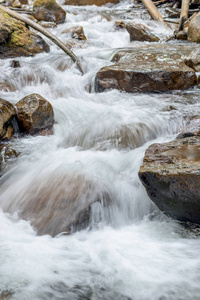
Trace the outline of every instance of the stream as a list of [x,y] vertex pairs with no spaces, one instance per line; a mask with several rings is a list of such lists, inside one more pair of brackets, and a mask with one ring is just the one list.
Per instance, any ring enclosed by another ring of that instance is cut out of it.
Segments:
[[[0,91],[0,97],[14,104],[28,94],[39,93],[52,104],[55,115],[54,135],[48,136],[28,136],[12,141],[13,147],[22,154],[0,180],[0,299],[27,300],[59,299],[72,300],[200,300],[200,239],[197,231],[182,226],[177,222],[163,215],[150,200],[137,175],[147,147],[153,143],[170,141],[187,127],[187,117],[200,113],[199,89],[195,88],[187,91],[175,91],[167,93],[138,93],[130,94],[113,90],[100,93],[94,93],[94,81],[96,73],[101,67],[111,64],[110,60],[117,49],[138,46],[139,41],[130,43],[128,31],[115,29],[115,20],[130,19],[146,25],[163,40],[169,35],[168,31],[145,15],[143,8],[132,8],[132,1],[123,1],[117,5],[79,7],[61,6],[67,11],[66,22],[51,30],[57,36],[65,42],[68,37],[60,31],[78,24],[83,26],[87,41],[79,42],[80,46],[72,49],[80,57],[87,74],[82,76],[76,67],[59,48],[45,38],[51,47],[50,53],[38,54],[34,57],[21,57],[16,59],[20,62],[21,68],[11,68],[11,59],[0,60],[0,77],[12,84],[14,91]],[[60,234],[53,238],[48,235],[39,236],[29,222],[18,218],[16,209],[18,201],[26,201],[32,188],[38,190],[53,185],[57,190],[56,179],[60,176],[78,176],[82,174],[88,180],[93,179],[99,189],[108,193],[113,203],[106,208],[100,203],[92,204],[91,224],[88,228],[70,235]],[[13,215],[4,213],[3,208],[5,201],[13,205]],[[165,109],[171,105],[175,110]],[[177,43],[184,46],[184,42],[172,42]]]

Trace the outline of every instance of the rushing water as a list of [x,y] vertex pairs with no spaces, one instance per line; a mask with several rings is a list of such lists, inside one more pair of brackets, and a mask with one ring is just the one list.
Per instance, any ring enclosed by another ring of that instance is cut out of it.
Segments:
[[[147,25],[161,37],[170,34],[151,20],[145,19],[143,10],[135,9],[130,13],[132,3],[123,2],[113,7],[63,7],[68,11],[65,23],[51,30],[64,41],[68,38],[60,33],[63,29],[76,25],[82,25],[88,40],[82,48],[74,48],[75,53],[82,58],[87,72],[83,77],[62,51],[50,42],[52,51],[48,54],[39,54],[32,58],[19,58],[21,68],[13,69],[10,65],[11,59],[0,61],[0,76],[11,83],[13,87],[13,92],[0,91],[0,97],[15,103],[23,97],[31,93],[39,93],[53,104],[55,115],[54,135],[50,136],[28,137],[16,140],[12,145],[22,154],[15,163],[1,179],[0,196],[1,208],[8,203],[13,206],[13,216],[0,211],[0,287],[1,299],[35,300],[46,299],[55,299],[80,300],[84,299],[121,300],[200,300],[200,258],[199,253],[200,241],[196,232],[182,227],[176,222],[162,215],[149,199],[137,175],[146,148],[153,142],[164,142],[172,139],[187,126],[187,115],[196,115],[200,110],[198,89],[182,92],[176,92],[161,94],[129,94],[115,90],[98,94],[94,93],[94,78],[97,71],[103,66],[110,64],[110,59],[117,48],[130,46],[128,32],[114,29],[114,21],[128,16]],[[112,205],[106,208],[97,203],[92,206],[91,225],[89,229],[78,232],[70,236],[60,235],[54,238],[47,235],[38,236],[28,222],[17,218],[16,206],[19,201],[26,201],[30,189],[52,184],[57,176],[83,173],[86,179],[93,178],[100,188],[107,191],[112,199]],[[164,108],[169,105],[175,106],[176,110],[168,111]]]

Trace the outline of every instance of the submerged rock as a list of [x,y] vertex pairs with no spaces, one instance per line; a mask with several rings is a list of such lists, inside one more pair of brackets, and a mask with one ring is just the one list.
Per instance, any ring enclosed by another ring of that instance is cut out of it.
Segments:
[[27,29],[24,23],[13,19],[0,8],[0,58],[4,58],[21,56],[25,56],[34,55],[35,53],[39,53],[44,51],[49,52],[49,47],[45,41],[39,36]]
[[8,169],[13,161],[21,154],[15,150],[12,146],[6,143],[2,143],[1,141],[0,146],[0,177],[4,171],[8,170]]
[[68,5],[78,5],[82,6],[89,5],[95,5],[100,6],[104,5],[108,3],[112,3],[115,4],[119,3],[119,0],[65,0],[65,4]]
[[197,78],[195,72],[184,64],[181,59],[181,55],[190,51],[191,51],[191,45],[185,52],[184,48],[177,46],[170,47],[169,45],[164,45],[158,44],[155,46],[140,46],[133,48],[122,50],[116,53],[112,61],[117,63],[101,68],[98,72],[95,79],[95,90],[98,92],[102,92],[109,89],[117,89],[128,92],[156,92],[173,90],[178,89],[184,90],[194,86],[197,84]]
[[37,176],[31,183],[27,190],[23,191],[17,195],[13,195],[15,199],[11,199],[1,202],[1,206],[6,212],[13,213],[19,210],[19,217],[30,221],[33,226],[39,235],[48,234],[52,236],[55,236],[61,233],[71,233],[86,228],[89,224],[91,220],[91,205],[96,202],[103,201],[108,201],[108,193],[101,188],[98,184],[91,179],[87,179],[84,175],[75,173],[66,175],[54,174],[43,177]]
[[33,4],[33,14],[36,19],[40,21],[54,22],[58,24],[63,23],[65,22],[66,14],[65,10],[59,5],[57,3],[55,0],[35,0]]
[[146,189],[149,196],[159,209],[169,216],[180,221],[186,222],[187,221],[200,224],[200,136],[191,136],[193,137],[188,137],[163,144],[152,144],[147,150],[141,167],[139,172],[139,176]]
[[151,33],[144,29],[130,22],[129,21],[126,25],[126,28],[130,35],[130,41],[145,41],[154,42],[158,42],[160,39]]
[[9,140],[11,137],[14,131],[12,124],[12,122],[15,116],[16,116],[16,112],[14,106],[9,102],[3,99],[0,99],[0,137],[1,141],[3,139]]
[[34,134],[42,132],[45,129],[51,129],[54,123],[54,114],[52,106],[46,99],[41,96],[37,94],[32,94],[25,97],[18,102],[17,102],[16,106],[17,110],[17,117],[19,125],[20,128],[22,132],[30,134]]

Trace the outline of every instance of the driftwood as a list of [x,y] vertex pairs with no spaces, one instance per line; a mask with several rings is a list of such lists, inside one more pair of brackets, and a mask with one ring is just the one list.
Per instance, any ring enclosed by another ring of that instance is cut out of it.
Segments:
[[71,58],[77,65],[82,74],[84,74],[85,73],[79,60],[76,56],[63,42],[50,32],[38,24],[23,16],[22,16],[15,12],[7,8],[0,5],[0,8],[9,15],[14,18],[23,22],[41,33],[50,39],[67,54],[71,57]]
[[163,17],[162,16],[156,7],[151,0],[142,0],[143,3],[148,10],[153,19],[158,21],[162,23],[164,23]]
[[179,29],[177,30],[181,31],[183,28],[184,24],[188,17],[189,8],[189,4],[190,0],[182,0],[181,11],[180,18]]

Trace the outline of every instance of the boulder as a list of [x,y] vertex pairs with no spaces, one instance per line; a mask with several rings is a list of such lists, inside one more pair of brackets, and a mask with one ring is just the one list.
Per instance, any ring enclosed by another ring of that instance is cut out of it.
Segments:
[[4,12],[0,9],[0,58],[4,58],[21,56],[25,56],[34,55],[35,53],[39,53],[44,51],[49,52],[49,47],[43,39],[38,35],[28,30],[24,23],[13,19],[9,15]]
[[182,90],[190,88],[197,84],[197,78],[194,70],[186,66],[181,59],[181,55],[191,52],[191,47],[173,46],[162,44],[154,44],[155,46],[146,45],[144,46],[140,45],[133,48],[118,51],[114,56],[112,60],[115,64],[101,68],[96,74],[95,83],[95,88],[96,92],[102,92],[109,89],[117,89],[128,92],[156,92],[174,90]]
[[62,30],[62,34],[69,34],[70,36],[70,37],[80,40],[86,40],[86,35],[85,37],[84,31],[82,26],[75,26],[64,30],[63,32]]
[[183,222],[187,222],[187,221],[200,224],[200,147],[200,136],[192,136],[162,144],[152,144],[146,151],[142,166],[140,167],[139,176],[146,189],[149,196],[159,209],[169,216]]
[[76,173],[66,175],[56,174],[49,174],[44,177],[37,176],[29,185],[26,190],[21,190],[16,197],[14,191],[9,200],[2,195],[0,200],[3,210],[10,213],[19,212],[19,217],[30,221],[32,225],[36,230],[39,235],[48,234],[54,237],[55,236],[63,232],[70,233],[86,228],[89,224],[91,220],[91,204],[102,201],[107,201],[108,195],[106,191],[91,179],[86,178],[83,174]]
[[54,22],[57,24],[63,23],[65,22],[66,14],[65,10],[59,5],[57,3],[55,0],[35,0],[33,4],[33,14],[36,19],[40,21]]
[[30,134],[34,134],[42,132],[45,129],[51,129],[54,123],[54,114],[52,106],[46,99],[41,96],[37,94],[30,94],[22,99],[16,104],[17,112],[17,117],[20,130],[25,133]]
[[5,100],[0,98],[0,139],[10,139],[14,131],[12,123],[13,120],[16,115],[16,112],[14,106],[9,102]]
[[189,23],[188,28],[188,32],[187,37],[188,35],[188,41],[194,42],[198,42],[199,44],[200,40],[200,11],[196,16],[192,18],[192,19]]
[[130,41],[143,41],[154,42],[158,42],[160,39],[154,35],[143,28],[130,22],[129,21],[126,25],[126,30],[129,32],[130,36]]
[[185,64],[189,67],[196,71],[197,72],[199,72],[200,70],[200,49],[198,48],[195,49],[188,55],[183,56],[182,59]]
[[80,6],[93,5],[100,6],[105,5],[109,3],[111,3],[115,4],[119,3],[119,0],[65,0],[65,4],[68,5],[75,5]]

